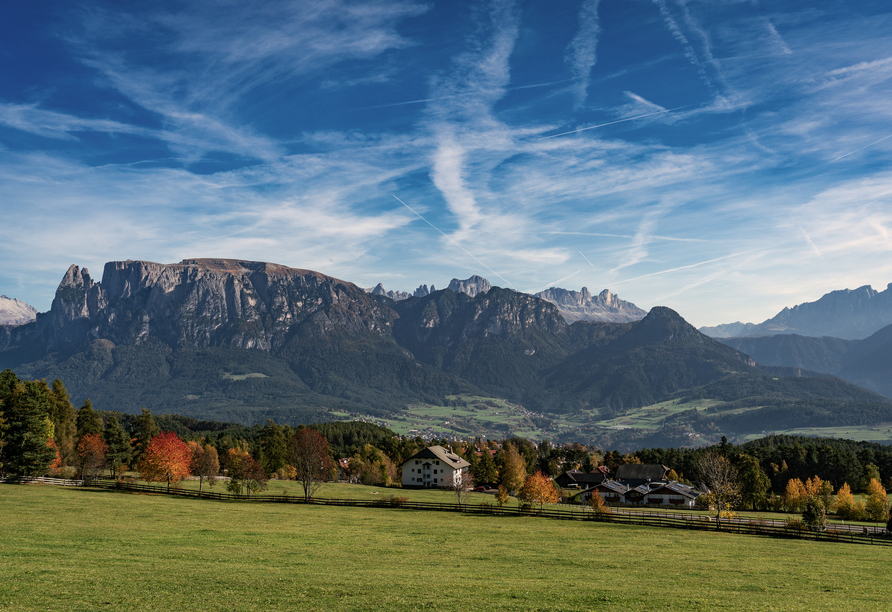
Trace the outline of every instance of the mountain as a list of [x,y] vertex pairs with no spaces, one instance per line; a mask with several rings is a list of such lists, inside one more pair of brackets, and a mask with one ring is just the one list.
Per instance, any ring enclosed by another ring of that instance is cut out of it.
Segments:
[[567,322],[584,321],[629,322],[643,319],[647,313],[631,303],[622,300],[616,295],[605,289],[597,296],[593,297],[587,288],[583,287],[580,292],[570,291],[560,288],[553,287],[534,295],[556,305]]
[[372,294],[385,296],[395,301],[407,299],[413,295],[409,293],[401,291],[385,290],[382,284],[378,283],[374,288],[366,289],[367,292]]
[[848,289],[830,292],[814,302],[800,304],[791,308],[785,308],[774,317],[758,325],[737,323],[701,328],[702,332],[715,337],[745,337],[768,336],[779,334],[794,334],[817,337],[826,336],[845,339],[862,339],[892,323],[892,282],[884,291],[878,292],[870,286],[863,286],[853,290]]
[[487,293],[492,287],[488,280],[477,275],[475,275],[465,280],[453,278],[447,288],[456,293],[463,293],[473,297],[481,293]]
[[[24,326],[0,326],[0,368],[11,367],[21,378],[62,378],[77,403],[89,397],[98,408],[133,413],[142,407],[201,419],[253,423],[268,417],[286,423],[332,420],[350,415],[408,419],[413,406],[434,406],[437,417],[453,420],[448,406],[461,406],[467,434],[483,426],[509,433],[524,422],[528,428],[595,440],[603,419],[631,419],[636,410],[657,410],[647,421],[650,432],[669,425],[690,435],[715,435],[717,420],[744,411],[777,408],[785,421],[795,422],[804,402],[821,402],[824,418],[838,410],[850,420],[892,417],[892,403],[878,395],[835,378],[818,378],[801,371],[762,370],[751,357],[700,333],[669,308],[655,307],[641,321],[568,323],[555,303],[496,286],[472,295],[447,289],[399,300],[317,272],[267,263],[224,259],[188,259],[174,265],[128,260],[107,263],[99,283],[86,270],[72,265],[62,279],[50,310]],[[475,418],[485,405],[510,406]],[[703,401],[716,416],[704,419]],[[485,285],[471,278],[477,290]]]
[[756,327],[753,323],[738,322],[726,324],[721,324],[717,326],[704,326],[698,329],[704,334],[717,339],[745,336],[748,331]]
[[36,320],[37,310],[28,304],[17,299],[10,298],[4,295],[0,295],[0,325],[22,325]]
[[724,338],[722,342],[751,356],[761,364],[805,369],[837,376],[858,385],[892,398],[892,324],[862,340],[847,340],[829,337],[817,338],[794,335],[781,335],[753,338]]

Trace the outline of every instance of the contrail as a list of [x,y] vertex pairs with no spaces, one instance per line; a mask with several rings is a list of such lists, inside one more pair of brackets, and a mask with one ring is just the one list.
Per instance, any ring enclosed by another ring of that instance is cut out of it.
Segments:
[[874,142],[864,146],[856,150],[843,155],[826,163],[826,166],[851,155],[865,149],[875,145],[888,139],[892,138],[892,134]]
[[[472,96],[500,91],[503,90],[494,88],[488,90],[460,93],[451,95],[384,104],[371,106],[353,108],[348,110],[366,110],[392,107],[424,103]],[[578,78],[571,78],[556,81],[505,88],[504,91],[512,91],[545,87],[572,81],[581,80]]]
[[392,194],[395,199],[396,199],[408,209],[442,235],[453,244],[459,248],[478,263],[505,282],[509,287],[514,288],[513,284],[491,268],[485,264],[456,241],[446,234],[425,218],[400,199],[396,195]]
[[539,141],[571,134],[616,124],[648,117],[660,114],[667,113],[686,108],[693,105],[686,105],[670,109],[666,109],[646,114],[597,125],[562,133],[539,138]]
[[580,251],[578,251],[579,253],[592,268],[596,268],[593,265],[584,254]]
[[721,257],[684,266],[674,268],[665,270],[659,272],[651,273],[636,277],[614,282],[613,284],[617,285],[642,279],[678,271],[698,267],[707,264],[749,254],[758,251],[756,250],[751,250],[742,252],[736,253]]

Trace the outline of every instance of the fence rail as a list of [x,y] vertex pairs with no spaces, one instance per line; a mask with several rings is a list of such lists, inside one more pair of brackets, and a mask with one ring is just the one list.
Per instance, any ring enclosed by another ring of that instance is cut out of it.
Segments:
[[110,480],[66,481],[58,479],[17,479],[12,482],[42,482],[94,488],[199,498],[223,501],[300,504],[349,507],[373,507],[427,511],[456,512],[470,514],[544,518],[556,520],[585,521],[719,532],[746,535],[888,546],[892,545],[892,537],[883,529],[835,525],[821,532],[808,530],[800,525],[757,519],[724,519],[719,521],[711,517],[697,515],[661,514],[614,509],[606,513],[595,512],[583,507],[535,508],[489,504],[454,504],[433,502],[405,501],[399,498],[384,498],[376,500],[360,500],[300,497],[284,495],[242,495],[175,488]]
[[11,476],[0,478],[0,483],[17,484],[46,484],[60,486],[83,486],[84,480],[76,480],[45,477]]

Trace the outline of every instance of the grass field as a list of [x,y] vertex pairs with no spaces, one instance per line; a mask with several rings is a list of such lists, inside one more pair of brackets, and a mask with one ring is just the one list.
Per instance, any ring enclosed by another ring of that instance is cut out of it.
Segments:
[[40,486],[0,485],[0,611],[58,610],[258,610],[685,610],[808,610],[886,610],[892,590],[888,580],[888,548],[832,544],[614,525],[383,509],[229,503]]

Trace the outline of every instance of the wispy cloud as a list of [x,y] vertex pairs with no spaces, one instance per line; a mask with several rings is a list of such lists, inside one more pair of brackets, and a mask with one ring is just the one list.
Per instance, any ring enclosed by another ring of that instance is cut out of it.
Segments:
[[601,32],[598,13],[600,0],[584,0],[581,5],[579,13],[579,28],[577,33],[566,49],[564,61],[569,65],[572,74],[577,81],[574,87],[577,108],[585,102],[590,81],[590,74],[597,61],[597,52],[598,38]]

